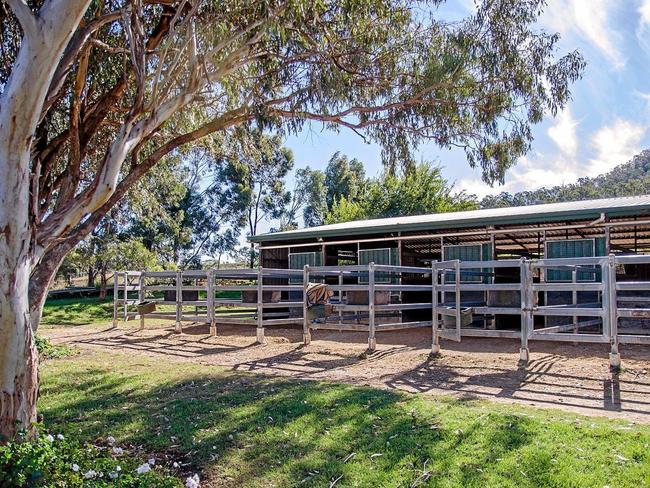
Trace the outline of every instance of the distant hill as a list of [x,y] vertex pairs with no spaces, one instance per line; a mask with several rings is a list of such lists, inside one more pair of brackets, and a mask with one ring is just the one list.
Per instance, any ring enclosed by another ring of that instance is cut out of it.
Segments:
[[515,206],[523,206],[536,204],[582,200],[613,197],[650,194],[650,149],[646,149],[634,157],[628,162],[616,167],[608,173],[591,178],[581,178],[572,184],[557,186],[530,191],[525,191],[512,194],[507,192],[485,197],[480,203],[481,208],[491,208]]

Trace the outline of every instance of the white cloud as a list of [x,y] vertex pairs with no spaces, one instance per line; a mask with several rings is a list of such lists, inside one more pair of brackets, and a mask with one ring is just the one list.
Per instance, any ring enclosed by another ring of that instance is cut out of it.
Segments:
[[650,0],[643,0],[638,10],[641,17],[640,20],[642,24],[650,24]]
[[555,158],[547,158],[540,154],[536,154],[532,157],[523,156],[515,166],[507,172],[505,185],[491,187],[478,179],[464,179],[459,181],[457,187],[471,194],[475,194],[479,199],[485,196],[505,192],[513,193],[525,190],[532,190],[542,187],[550,187],[574,182],[580,175],[577,170],[574,160],[560,155]]
[[[481,198],[485,196],[502,192],[516,192],[573,183],[579,178],[587,176],[591,177],[606,173],[615,167],[628,161],[641,150],[641,142],[648,128],[646,125],[619,118],[595,131],[591,136],[586,151],[591,151],[592,155],[589,159],[578,159],[578,140],[575,132],[576,122],[572,117],[570,111],[566,111],[558,116],[557,123],[548,130],[549,135],[559,149],[555,154],[547,154],[535,153],[521,158],[516,166],[507,172],[505,185],[491,187],[480,180],[469,178],[460,180],[457,185],[458,189],[474,194]],[[646,97],[650,102],[650,94]]]
[[565,36],[570,33],[574,33],[586,39],[594,45],[618,71],[625,66],[625,58],[617,46],[621,35],[609,26],[609,20],[612,6],[616,3],[605,0],[557,0],[550,2],[542,18],[542,22]]
[[639,44],[647,53],[650,52],[650,0],[643,0],[638,10],[639,16],[639,23],[636,29],[636,36]]
[[557,115],[557,123],[548,129],[548,136],[552,139],[563,154],[568,157],[576,157],[578,146],[578,142],[576,132],[577,123],[572,116],[570,107],[568,107]]
[[589,176],[595,176],[609,171],[616,166],[625,163],[641,150],[640,143],[647,129],[644,125],[632,122],[622,119],[617,119],[610,125],[601,127],[592,137],[591,144],[596,152],[596,156],[589,160],[586,174]]

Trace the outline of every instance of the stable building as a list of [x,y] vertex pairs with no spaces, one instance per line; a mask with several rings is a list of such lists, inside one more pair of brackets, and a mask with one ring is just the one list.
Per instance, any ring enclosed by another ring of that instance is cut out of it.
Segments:
[[[250,240],[258,245],[262,267],[300,269],[306,264],[314,266],[336,266],[371,263],[407,266],[430,266],[433,260],[487,261],[520,257],[535,258],[587,257],[607,255],[611,253],[644,254],[650,251],[650,195],[637,196],[512,207],[356,221],[253,236]],[[629,269],[625,272],[647,276],[647,270],[643,267],[639,269]],[[561,279],[567,276],[559,272],[555,278]]]

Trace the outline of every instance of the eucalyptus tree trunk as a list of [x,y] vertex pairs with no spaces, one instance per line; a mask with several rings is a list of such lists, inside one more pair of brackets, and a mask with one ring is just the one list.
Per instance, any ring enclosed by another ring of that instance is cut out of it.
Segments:
[[29,221],[29,153],[24,140],[20,141],[20,131],[15,131],[11,121],[1,120],[0,125],[0,136],[3,141],[0,145],[0,174],[4,175],[0,180],[0,231],[2,235],[0,242],[0,440],[12,438],[19,428],[27,429],[36,421],[36,401],[38,393],[38,357],[34,346],[29,309],[28,291],[31,263],[32,242]]
[[0,181],[0,310],[0,438],[12,438],[19,428],[28,429],[36,419],[36,401],[38,394],[38,359],[33,340],[28,297],[29,281],[33,257],[33,246],[29,212],[30,177],[29,162],[31,139],[29,129],[31,113],[40,113],[40,108],[33,103],[33,97],[24,89],[6,91],[20,83],[28,84],[25,78],[31,70],[28,55],[33,50],[24,48],[20,51],[14,72],[0,101],[2,112],[0,119],[0,172],[3,176]]
[[36,416],[36,403],[38,395],[38,358],[33,339],[33,326],[40,318],[44,298],[39,301],[40,306],[32,311],[29,298],[30,276],[39,258],[40,251],[34,237],[34,224],[33,207],[38,207],[38,201],[31,202],[32,183],[31,179],[30,154],[33,138],[58,61],[87,7],[89,0],[47,0],[36,16],[25,3],[18,0],[6,0],[19,21],[24,34],[11,74],[0,96],[0,203],[0,442],[13,438],[19,430],[32,431]]

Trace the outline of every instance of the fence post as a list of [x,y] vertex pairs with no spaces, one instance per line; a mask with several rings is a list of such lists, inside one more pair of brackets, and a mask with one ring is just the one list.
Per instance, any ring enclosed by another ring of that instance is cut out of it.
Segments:
[[[577,290],[575,285],[577,284],[577,267],[572,267],[572,282],[573,286],[572,295],[572,303],[574,307],[577,307],[578,302],[577,297]],[[573,333],[576,334],[579,332],[578,325],[578,316],[573,315],[572,319],[573,327]],[[577,341],[573,343],[577,346]]]
[[113,306],[113,328],[117,328],[118,316],[119,292],[119,286],[118,282],[119,278],[119,274],[116,270],[113,273],[113,278],[114,282],[113,287],[113,297],[114,301]]
[[601,260],[600,266],[601,270],[601,283],[603,288],[601,292],[602,316],[602,334],[611,341],[611,316],[610,312],[611,308],[610,299],[610,271],[611,273],[609,258]]
[[265,334],[263,322],[263,268],[260,266],[258,266],[257,291],[257,321],[256,336],[256,340],[258,344],[266,344],[265,338]]
[[215,337],[217,334],[216,324],[215,309],[215,304],[214,283],[215,279],[214,274],[214,270],[210,269],[206,271],[207,287],[207,303],[208,317],[210,324],[210,336]]
[[182,331],[181,323],[182,317],[182,308],[183,304],[182,293],[182,271],[177,270],[176,275],[176,314],[175,333],[181,333]]
[[128,321],[128,296],[129,278],[128,271],[125,271],[124,273],[123,294],[124,298],[123,303],[123,321],[126,322]]
[[[343,285],[343,272],[339,270],[338,277],[338,285],[341,286]],[[339,324],[343,324],[343,312],[341,308],[339,308],[339,313],[338,311],[339,319]],[[339,304],[342,305],[343,303],[343,291],[339,290],[338,294]]]
[[140,329],[145,329],[145,314],[141,305],[145,300],[146,295],[145,290],[145,271],[141,271],[139,278],[138,303],[139,302],[138,306],[139,310],[138,310],[140,321]]
[[454,267],[455,265],[455,314],[456,336],[456,340],[459,341],[461,340],[461,329],[462,325],[461,304],[461,275],[460,260],[455,260]]
[[432,263],[432,271],[431,275],[432,283],[432,345],[431,354],[438,354],[440,351],[440,347],[438,329],[439,321],[438,323],[439,316],[437,311],[438,303],[438,294],[437,285],[438,277],[437,262],[435,259]]
[[309,283],[309,265],[305,265],[303,269],[303,341],[304,345],[309,345],[311,342],[311,333],[309,320],[308,315],[308,300],[307,291]]
[[521,330],[520,360],[526,363],[529,359],[529,350],[528,346],[529,328],[531,325],[529,319],[531,317],[533,305],[532,301],[532,281],[528,278],[532,273],[531,263],[527,259],[522,257],[520,267],[520,279],[521,289],[520,293],[521,311]]
[[369,316],[369,330],[368,347],[369,351],[374,351],[376,348],[375,325],[375,263],[371,262],[368,266],[369,274],[369,286],[368,290],[369,294],[369,302],[368,306]]
[[621,359],[618,347],[618,309],[616,283],[616,264],[615,255],[609,254],[608,265],[609,270],[608,275],[609,315],[610,336],[609,334],[611,347],[610,358],[610,366],[613,368],[619,368],[621,364]]

